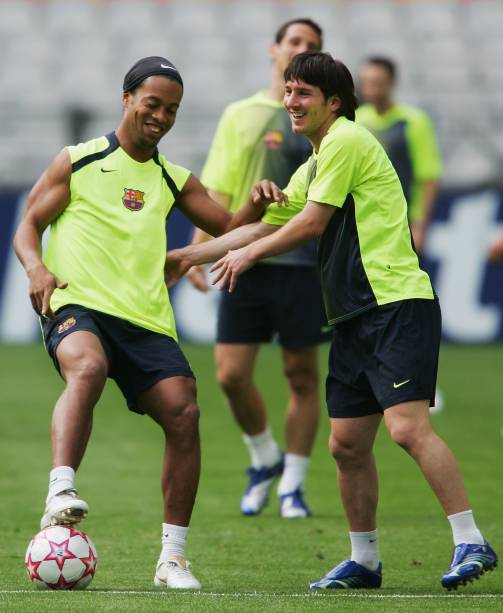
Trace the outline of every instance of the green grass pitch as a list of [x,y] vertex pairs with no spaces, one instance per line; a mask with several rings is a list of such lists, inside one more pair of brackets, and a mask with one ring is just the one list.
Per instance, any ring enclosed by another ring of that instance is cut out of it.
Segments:
[[[97,544],[99,559],[97,574],[89,590],[79,593],[38,592],[30,585],[22,565],[27,542],[36,531],[46,493],[49,464],[49,424],[52,405],[62,385],[41,345],[22,347],[0,347],[2,369],[0,439],[0,609],[11,611],[266,611],[463,611],[503,610],[503,572],[499,569],[452,595],[443,591],[438,579],[448,565],[452,550],[449,526],[413,461],[391,442],[382,428],[376,450],[381,485],[379,523],[384,574],[383,588],[377,592],[310,594],[306,586],[350,553],[347,531],[336,486],[335,465],[327,450],[328,421],[323,407],[321,425],[307,484],[307,498],[315,514],[310,520],[281,521],[275,496],[259,518],[244,518],[239,515],[239,499],[245,484],[246,452],[213,376],[212,347],[188,345],[184,348],[198,377],[199,399],[202,412],[203,473],[188,545],[188,556],[205,589],[199,594],[154,592],[152,580],[159,549],[161,514],[159,474],[162,445],[161,431],[149,419],[130,414],[114,384],[109,383],[96,409],[94,432],[76,483],[92,509],[83,527]],[[479,525],[496,549],[503,554],[501,368],[503,361],[503,346],[467,347],[443,346],[439,380],[446,399],[446,411],[432,418],[439,433],[447,440],[459,459]],[[277,347],[265,347],[261,353],[256,377],[265,393],[275,432],[281,437],[286,393]],[[326,373],[326,347],[320,356],[321,370]]]

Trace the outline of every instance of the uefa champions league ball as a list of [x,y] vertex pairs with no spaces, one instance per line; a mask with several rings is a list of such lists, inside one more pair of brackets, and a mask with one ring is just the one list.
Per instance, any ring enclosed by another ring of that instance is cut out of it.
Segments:
[[42,589],[65,590],[78,590],[86,588],[94,578],[97,562],[97,554],[95,546],[89,537],[83,532],[69,525],[57,525],[46,528],[37,534],[31,541],[27,549],[25,557],[25,567],[29,577],[38,588]]

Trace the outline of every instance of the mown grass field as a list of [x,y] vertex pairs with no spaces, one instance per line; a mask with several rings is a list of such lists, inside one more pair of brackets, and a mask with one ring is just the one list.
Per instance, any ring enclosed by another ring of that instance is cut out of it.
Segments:
[[[275,497],[260,518],[241,518],[238,503],[245,482],[246,452],[213,377],[212,347],[188,345],[184,348],[198,377],[199,398],[202,411],[203,473],[187,553],[204,588],[200,594],[155,592],[152,581],[159,548],[161,513],[159,471],[162,448],[162,434],[151,421],[128,412],[113,382],[109,383],[96,409],[94,432],[76,483],[92,509],[84,527],[98,546],[98,572],[88,591],[79,593],[40,592],[31,587],[23,568],[24,551],[31,536],[36,532],[45,497],[49,462],[49,424],[52,405],[62,385],[41,345],[21,347],[0,346],[1,379],[0,464],[0,611],[267,611],[503,611],[503,573],[500,569],[453,595],[443,592],[438,579],[449,564],[452,548],[448,523],[412,461],[381,431],[376,448],[381,487],[379,523],[384,574],[383,588],[379,592],[310,594],[306,586],[349,554],[347,531],[336,487],[334,462],[328,455],[326,443],[328,428],[324,413],[307,485],[307,497],[315,515],[307,521],[281,521]],[[432,419],[459,458],[479,524],[495,549],[503,553],[503,441],[502,380],[503,346],[465,347],[443,346],[439,382],[446,398],[446,410]],[[280,437],[286,394],[276,347],[265,347],[260,357],[257,376],[271,409],[271,424]],[[326,348],[319,359],[325,373]]]

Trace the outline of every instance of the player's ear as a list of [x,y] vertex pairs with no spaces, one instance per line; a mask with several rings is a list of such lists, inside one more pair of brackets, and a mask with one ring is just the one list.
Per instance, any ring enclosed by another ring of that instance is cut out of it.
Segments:
[[332,112],[337,113],[340,109],[342,104],[341,99],[337,96],[333,96],[330,101],[330,107]]
[[132,94],[130,93],[132,92],[123,92],[122,97],[122,105],[124,110],[126,108],[130,98]]

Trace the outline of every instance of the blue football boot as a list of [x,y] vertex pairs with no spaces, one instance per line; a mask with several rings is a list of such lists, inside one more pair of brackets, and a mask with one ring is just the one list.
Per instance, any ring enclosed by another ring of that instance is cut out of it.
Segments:
[[495,552],[485,540],[484,545],[463,543],[456,546],[450,568],[441,578],[441,585],[449,590],[455,590],[459,586],[480,578],[487,571],[493,570],[497,565],[498,559]]
[[291,519],[306,518],[311,516],[311,512],[303,498],[303,493],[300,487],[294,491],[285,495],[280,495],[280,514],[282,518]]
[[248,469],[249,480],[247,488],[241,500],[241,513],[248,516],[258,514],[266,505],[268,501],[270,489],[275,479],[282,474],[284,467],[284,460],[282,456],[279,462],[270,467],[266,467],[256,468],[252,467]]
[[310,584],[310,589],[375,589],[381,587],[382,579],[382,564],[380,561],[377,570],[372,571],[361,565],[351,560],[345,560],[333,569],[318,581]]

